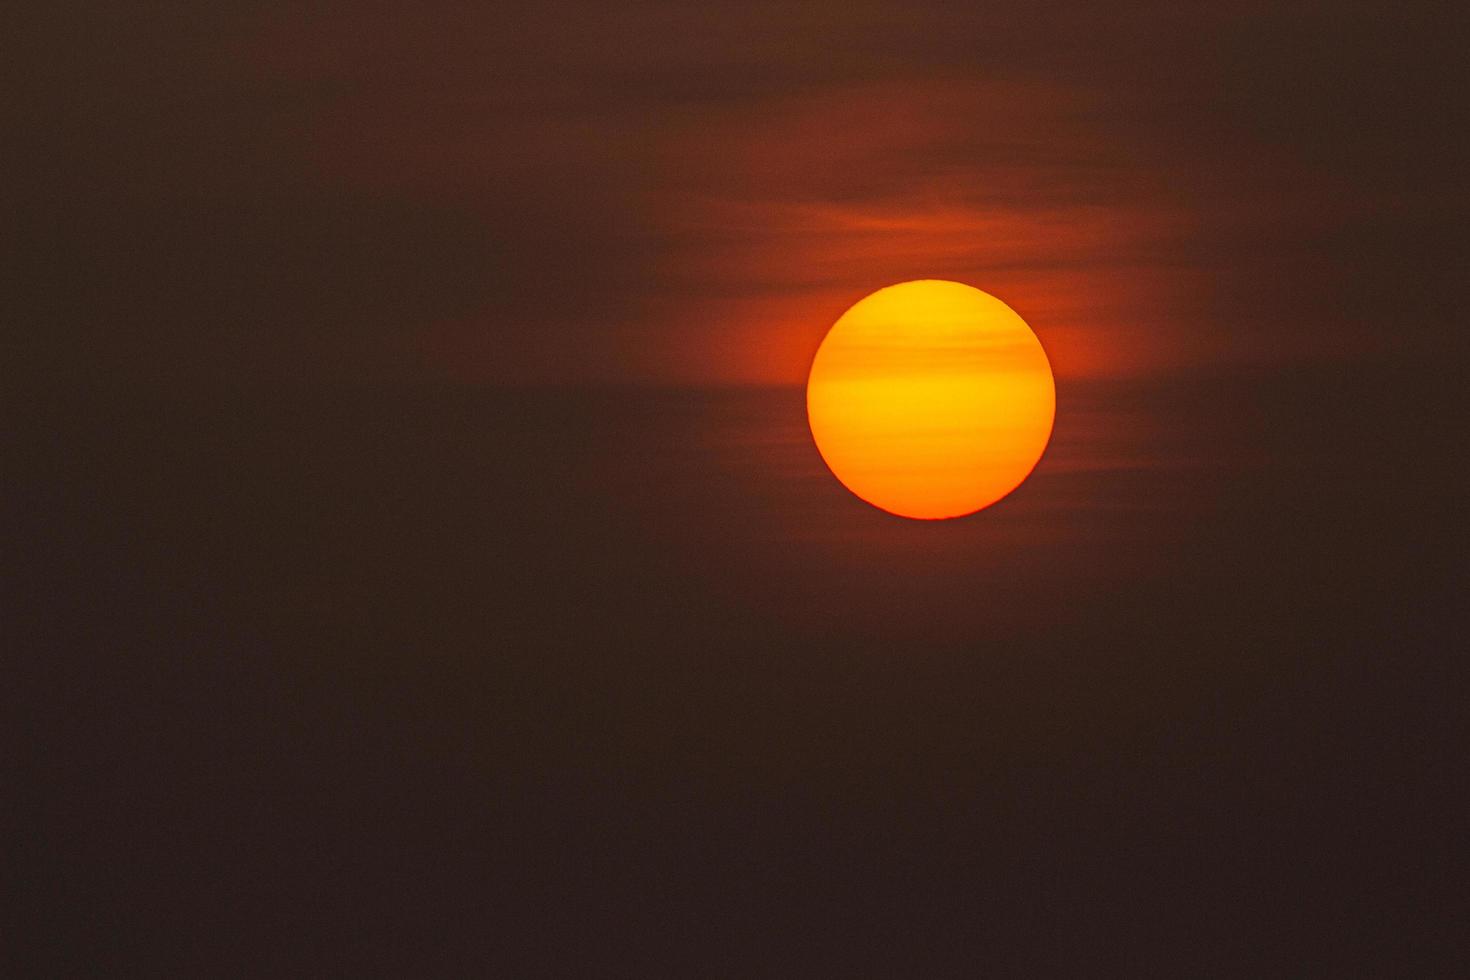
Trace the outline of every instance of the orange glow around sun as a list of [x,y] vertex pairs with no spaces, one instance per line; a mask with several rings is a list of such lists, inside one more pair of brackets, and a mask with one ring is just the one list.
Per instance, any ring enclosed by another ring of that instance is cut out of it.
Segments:
[[923,520],[964,516],[997,502],[1023,482],[1037,464],[1050,438],[1055,414],[1055,387],[1050,363],[1035,334],[1016,312],[992,295],[956,282],[922,279],[877,290],[848,309],[829,331],[815,355],[807,383],[808,418],[818,450],[838,480],[861,499],[896,515]]

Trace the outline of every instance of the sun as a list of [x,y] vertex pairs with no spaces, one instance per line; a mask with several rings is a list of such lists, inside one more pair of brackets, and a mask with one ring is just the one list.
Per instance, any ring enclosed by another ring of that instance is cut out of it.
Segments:
[[1050,364],[1037,336],[1017,313],[996,297],[958,282],[920,279],[880,289],[849,308],[830,329],[814,357],[807,384],[808,419],[818,451],[837,479],[858,497],[881,509],[908,518],[937,520],[967,515],[997,502],[1021,484],[1036,466],[1049,440],[1055,416],[1055,386]]

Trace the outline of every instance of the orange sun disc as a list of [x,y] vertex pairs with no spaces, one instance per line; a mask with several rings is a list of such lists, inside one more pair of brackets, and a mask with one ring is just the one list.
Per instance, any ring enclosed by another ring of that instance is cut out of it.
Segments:
[[1036,335],[1015,311],[994,296],[957,282],[920,279],[880,289],[849,308],[830,329],[814,357],[807,384],[808,419],[818,451],[837,479],[858,497],[892,514],[919,519],[941,519],[968,515],[1000,500],[1022,483],[1037,464],[1051,436],[1055,413],[1055,386],[1050,364]]

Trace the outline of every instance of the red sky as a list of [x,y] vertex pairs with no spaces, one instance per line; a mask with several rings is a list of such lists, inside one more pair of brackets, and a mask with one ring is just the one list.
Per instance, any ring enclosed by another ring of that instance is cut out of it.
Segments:
[[143,7],[35,21],[16,123],[35,133],[10,192],[40,278],[60,267],[81,280],[59,307],[43,281],[36,352],[56,368],[114,374],[120,359],[148,378],[499,383],[799,381],[825,328],[852,302],[879,286],[916,277],[958,278],[1003,297],[1039,331],[1061,376],[1125,377],[1223,365],[1275,365],[1436,349],[1450,335],[1466,205],[1456,162],[1464,148],[1463,61],[1436,15],[1369,6],[1146,3],[1122,11],[1083,4],[989,10],[873,2],[621,5],[345,5],[177,13]]

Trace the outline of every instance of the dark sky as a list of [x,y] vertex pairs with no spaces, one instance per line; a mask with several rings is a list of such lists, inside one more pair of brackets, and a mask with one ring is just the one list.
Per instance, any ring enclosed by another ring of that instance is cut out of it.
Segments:
[[884,283],[925,276],[967,280],[1005,298],[1037,327],[1064,376],[1127,376],[1222,363],[1279,363],[1433,353],[1458,331],[1454,292],[1464,265],[1465,70],[1453,4],[1169,4],[1117,7],[851,3],[570,4],[58,5],[16,13],[6,101],[12,236],[21,296],[21,343],[53,370],[186,384],[222,376],[309,384],[374,381],[800,381],[823,330],[852,301]]
[[[15,896],[0,973],[9,976],[969,977],[973,976],[1465,976],[1467,731],[1463,428],[1468,30],[1461,4],[428,3],[405,4],[27,3],[1,13],[0,631],[7,886]],[[1057,429],[1034,475],[1000,504],[958,521],[908,522],[860,502],[831,477],[811,443],[800,385],[822,333],[848,305],[879,286],[922,276],[959,279],[999,295],[1036,329],[1057,371]]]

